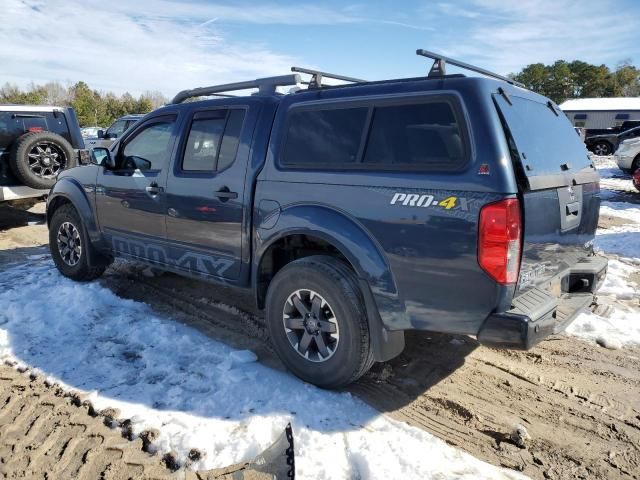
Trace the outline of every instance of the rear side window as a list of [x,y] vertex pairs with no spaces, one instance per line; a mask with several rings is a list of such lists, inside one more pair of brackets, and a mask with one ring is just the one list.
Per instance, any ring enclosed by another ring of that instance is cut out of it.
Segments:
[[291,111],[288,121],[288,130],[282,160],[285,165],[298,166],[313,166],[317,165],[338,166],[352,165],[356,163],[363,132],[368,111],[368,107],[359,107],[355,108],[336,108],[322,109],[316,108],[307,110],[295,109]]
[[435,170],[458,169],[466,160],[464,139],[450,103],[445,101],[434,101],[425,103],[375,107],[371,127],[363,161],[366,164],[394,167],[395,166],[422,167]]
[[194,115],[184,151],[181,171],[206,172],[222,171],[227,168],[234,162],[240,139],[240,135],[244,121],[245,111],[240,109],[231,110],[215,110],[198,112]]
[[0,112],[0,149],[8,148],[17,137],[24,133],[23,125],[18,120],[14,118],[12,113],[8,112]]
[[465,164],[468,157],[468,148],[460,111],[448,97],[434,97],[418,99],[382,100],[347,108],[324,107],[294,108],[289,115],[288,126],[280,161],[287,166],[304,167],[353,168],[379,170],[421,169],[425,170],[450,171],[457,170]]

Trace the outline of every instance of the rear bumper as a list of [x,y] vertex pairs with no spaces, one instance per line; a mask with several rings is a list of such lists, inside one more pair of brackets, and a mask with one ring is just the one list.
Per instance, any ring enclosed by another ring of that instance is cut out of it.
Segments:
[[477,336],[481,344],[494,347],[516,349],[530,349],[549,335],[561,332],[586,308],[595,300],[595,293],[604,281],[608,263],[606,258],[594,256],[586,258],[579,262],[567,273],[563,276],[562,287],[563,292],[558,298],[547,291],[536,288],[531,289],[514,299],[510,310],[492,314],[484,322]]

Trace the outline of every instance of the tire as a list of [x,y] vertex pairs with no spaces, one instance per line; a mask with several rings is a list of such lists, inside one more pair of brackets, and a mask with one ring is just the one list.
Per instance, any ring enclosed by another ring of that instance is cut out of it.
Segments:
[[[266,322],[274,349],[287,368],[301,379],[323,388],[339,388],[354,382],[370,369],[374,363],[364,302],[354,274],[350,268],[342,262],[330,256],[310,256],[291,262],[278,272],[269,285],[266,302]],[[306,320],[297,306],[301,301],[313,316]],[[301,351],[305,334],[310,338],[305,356]],[[323,306],[314,310],[313,298],[318,297]],[[322,356],[318,336],[325,347]],[[285,320],[291,326],[296,325],[294,329],[285,328]],[[309,335],[314,329],[316,334]],[[320,313],[315,318],[313,313]],[[292,301],[293,296],[299,297]]]
[[[49,244],[52,257],[57,268],[62,275],[77,281],[91,281],[101,276],[106,268],[106,262],[92,263],[89,258],[101,258],[93,249],[81,219],[74,207],[67,203],[54,211],[49,228]],[[72,252],[64,249],[65,245],[72,247]]]
[[18,179],[27,186],[37,189],[48,189],[53,186],[60,171],[78,165],[75,151],[66,139],[59,135],[51,132],[31,132],[23,135],[16,140],[11,150],[9,158],[10,168]]
[[591,149],[594,154],[599,156],[603,156],[612,155],[613,151],[612,145],[606,141],[598,141],[592,145]]

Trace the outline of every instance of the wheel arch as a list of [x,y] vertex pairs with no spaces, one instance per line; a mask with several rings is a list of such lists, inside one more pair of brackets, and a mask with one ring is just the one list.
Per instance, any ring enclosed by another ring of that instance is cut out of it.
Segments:
[[275,226],[269,229],[256,228],[256,253],[252,273],[252,283],[255,287],[256,303],[259,309],[263,308],[269,284],[278,271],[293,260],[317,254],[327,254],[339,258],[355,273],[366,307],[375,361],[385,361],[397,355],[404,347],[404,335],[402,331],[390,331],[391,325],[385,325],[383,318],[392,318],[404,309],[398,298],[398,291],[389,265],[378,244],[361,224],[344,213],[324,206],[306,205],[297,205],[282,210]]
[[95,244],[101,242],[101,236],[94,214],[94,210],[84,188],[75,179],[67,177],[62,177],[56,182],[49,195],[47,205],[47,226],[50,227],[50,221],[55,212],[63,205],[70,204],[74,207],[80,216],[87,231],[90,241]]

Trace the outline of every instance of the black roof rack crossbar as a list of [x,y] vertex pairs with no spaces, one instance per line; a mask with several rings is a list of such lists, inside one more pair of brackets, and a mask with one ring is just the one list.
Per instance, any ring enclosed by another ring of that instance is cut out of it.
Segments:
[[308,88],[318,88],[322,86],[322,78],[325,77],[348,82],[359,83],[366,82],[366,80],[356,78],[342,75],[334,74],[316,70],[293,66],[290,71],[307,74],[313,75],[309,83],[308,81]]
[[521,87],[525,87],[523,84],[507,77],[501,75],[473,65],[447,57],[443,55],[435,53],[422,49],[418,49],[416,52],[417,55],[429,58],[434,59],[434,62],[429,73],[428,77],[437,77],[445,75],[446,65],[448,63],[455,66],[507,82]]
[[173,104],[178,104],[189,98],[204,96],[210,96],[226,92],[258,88],[259,94],[266,95],[275,93],[276,87],[294,85],[300,83],[301,79],[299,75],[295,74],[289,74],[287,75],[269,77],[248,81],[232,83],[214,86],[204,87],[181,91],[175,96],[171,102]]

